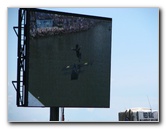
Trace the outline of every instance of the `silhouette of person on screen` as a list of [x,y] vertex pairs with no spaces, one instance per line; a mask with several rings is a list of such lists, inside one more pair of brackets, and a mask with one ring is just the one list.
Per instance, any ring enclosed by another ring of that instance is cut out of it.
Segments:
[[81,58],[81,54],[80,49],[81,49],[77,43],[75,47],[76,48],[71,49],[75,51],[76,51],[76,55],[79,60],[80,63]]

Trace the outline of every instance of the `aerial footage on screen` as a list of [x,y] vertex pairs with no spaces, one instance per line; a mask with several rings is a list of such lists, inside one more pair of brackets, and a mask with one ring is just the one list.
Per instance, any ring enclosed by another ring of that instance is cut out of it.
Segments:
[[28,94],[28,106],[33,106],[37,107],[39,106],[50,107],[54,106],[59,107],[110,107],[110,89],[111,55],[111,42],[112,20],[103,18],[90,16],[80,15],[76,15],[68,13],[60,13],[45,11],[34,10],[30,12],[29,42],[28,49]]

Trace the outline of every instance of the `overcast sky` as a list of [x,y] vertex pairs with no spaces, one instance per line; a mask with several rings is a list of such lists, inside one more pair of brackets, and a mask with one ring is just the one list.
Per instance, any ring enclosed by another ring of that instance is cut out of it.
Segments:
[[[159,54],[158,55],[159,49],[159,8],[49,8],[52,10],[82,14],[98,16],[108,17],[113,19],[112,26],[112,34],[111,77],[111,87],[110,108],[65,108],[65,120],[70,122],[75,121],[109,121],[114,122],[118,121],[118,112],[123,111],[129,108],[140,107],[145,107],[150,108],[150,104],[153,110],[159,110]],[[12,85],[11,81],[16,80],[17,70],[17,37],[13,30],[13,26],[17,26],[18,22],[18,9],[14,8],[8,8],[8,56],[7,54],[8,60],[8,119],[10,121],[49,121],[49,108],[22,108],[16,106],[16,94],[15,90]],[[150,102],[149,106],[148,97]]]

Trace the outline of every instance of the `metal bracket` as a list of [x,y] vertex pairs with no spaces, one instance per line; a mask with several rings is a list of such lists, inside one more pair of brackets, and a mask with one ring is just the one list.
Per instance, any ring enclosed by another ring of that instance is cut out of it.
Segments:
[[[12,81],[13,86],[15,89],[17,93],[17,87],[16,89],[17,81]],[[20,101],[23,106],[23,103],[20,99]],[[21,96],[21,94],[18,95]],[[18,98],[21,99],[21,97]]]
[[13,86],[15,89],[17,93],[17,89],[15,84],[17,84],[17,81],[12,81]]
[[18,38],[18,32],[17,33],[16,28],[18,30],[18,27],[14,26],[13,29],[15,32],[15,33],[17,36]]

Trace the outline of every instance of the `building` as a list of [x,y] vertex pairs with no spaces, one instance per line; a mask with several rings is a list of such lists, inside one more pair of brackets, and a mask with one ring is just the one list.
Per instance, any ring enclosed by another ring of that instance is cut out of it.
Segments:
[[153,110],[148,108],[130,108],[132,109],[128,109],[124,112],[119,112],[119,121],[158,121],[158,111]]

